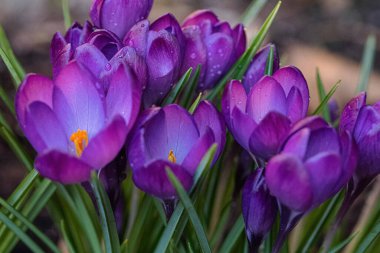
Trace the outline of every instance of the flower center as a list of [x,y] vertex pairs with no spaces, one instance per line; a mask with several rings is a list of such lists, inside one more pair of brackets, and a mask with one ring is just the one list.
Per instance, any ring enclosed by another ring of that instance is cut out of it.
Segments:
[[176,158],[174,154],[173,150],[170,150],[169,152],[168,159],[170,162],[175,163],[176,163]]
[[71,135],[70,140],[71,141],[74,143],[75,147],[76,154],[79,158],[81,156],[85,148],[87,147],[88,143],[88,134],[86,130],[81,130],[79,129]]

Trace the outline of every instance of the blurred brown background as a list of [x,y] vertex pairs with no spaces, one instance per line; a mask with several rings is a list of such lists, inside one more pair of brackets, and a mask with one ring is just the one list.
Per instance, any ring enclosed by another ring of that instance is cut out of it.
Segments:
[[[335,95],[341,107],[351,97],[355,94],[355,88],[359,80],[360,64],[362,53],[367,36],[372,32],[378,40],[374,67],[369,86],[369,98],[371,102],[380,99],[380,1],[372,0],[284,0],[279,13],[270,31],[267,41],[271,41],[278,45],[283,65],[291,64],[296,66],[302,70],[308,82],[312,92],[311,99],[311,106],[315,107],[318,102],[318,98],[315,94],[315,71],[318,66],[323,80],[328,89],[339,80],[343,80]],[[60,0],[0,0],[0,22],[3,26],[8,36],[16,54],[27,72],[36,72],[50,75],[51,71],[49,56],[50,40],[55,31],[64,32],[63,20]],[[195,9],[206,8],[211,8],[223,19],[235,24],[239,22],[242,14],[247,8],[251,1],[247,0],[156,0],[153,9],[150,19],[154,19],[168,12],[174,13],[180,21]],[[25,170],[6,145],[0,141],[0,197],[7,197],[24,176]],[[82,23],[88,18],[88,10],[92,0],[70,0],[72,18]],[[277,1],[269,0],[255,21],[247,27],[247,33],[251,39],[265,18]],[[0,61],[0,85],[12,89],[11,79],[3,63]],[[41,215],[37,223],[46,224],[44,220],[47,216]],[[48,226],[47,231],[56,237],[54,230]],[[27,252],[21,248],[18,252]],[[0,110],[5,108],[0,104]]]

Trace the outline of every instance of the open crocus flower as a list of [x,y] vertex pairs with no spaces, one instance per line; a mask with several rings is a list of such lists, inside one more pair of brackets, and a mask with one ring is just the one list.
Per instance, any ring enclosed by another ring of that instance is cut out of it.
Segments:
[[153,4],[153,0],[94,0],[90,12],[90,16],[95,26],[109,30],[116,34],[119,38],[123,38],[133,25],[142,20],[147,18],[149,14]]
[[140,55],[146,62],[148,70],[148,80],[145,91],[144,89],[143,101],[146,108],[154,104],[158,104],[167,94],[170,90],[172,86],[179,78],[179,72],[182,65],[183,47],[183,35],[180,26],[174,16],[170,14],[166,14],[158,19],[150,25],[148,20],[144,20],[136,24],[124,38],[124,44],[135,49],[138,55]]
[[281,153],[270,159],[267,165],[265,176],[271,194],[278,198],[281,203],[291,210],[303,213],[318,206],[336,193],[345,185],[346,185],[352,176],[356,167],[357,159],[357,151],[350,133],[344,132],[340,135],[322,119],[318,117],[311,117],[303,120],[294,126],[293,133],[285,143]]
[[373,105],[366,105],[366,94],[363,92],[349,101],[343,110],[340,122],[340,131],[349,131],[352,135],[358,147],[359,155],[358,167],[355,174],[356,179],[361,180],[372,180],[373,177],[380,173],[380,101]]
[[238,81],[234,80],[229,83],[226,88],[222,100],[222,109],[226,123],[229,129],[237,142],[250,152],[259,157],[266,160],[277,153],[288,134],[292,126],[295,123],[306,116],[309,103],[309,93],[307,84],[301,72],[295,67],[290,66],[282,68],[275,72],[273,76],[266,76],[253,86],[247,95],[243,85]]
[[216,157],[218,157],[223,149],[225,141],[225,127],[220,115],[213,105],[210,102],[202,101],[192,116],[180,106],[174,104],[166,106],[162,108],[152,108],[145,111],[138,121],[136,131],[129,145],[128,156],[133,173],[133,179],[137,187],[149,194],[161,199],[165,202],[175,200],[177,196],[176,191],[167,176],[165,168],[170,168],[182,184],[187,191],[192,187],[194,175],[201,160],[213,143],[217,143],[218,147]]
[[246,36],[243,25],[239,24],[235,28],[231,28],[229,23],[219,21],[218,17],[211,11],[207,10],[199,10],[189,15],[185,20],[182,26],[183,32],[186,38],[186,50],[182,69],[182,73],[186,72],[191,67],[195,70],[200,63],[201,70],[198,89],[204,90],[213,88],[219,80],[229,69],[244,52],[246,47]]
[[18,121],[27,138],[38,153],[35,163],[36,168],[42,176],[63,183],[76,183],[89,180],[91,170],[99,170],[110,162],[118,153],[124,144],[127,134],[132,127],[140,107],[141,88],[131,71],[122,65],[113,74],[109,79],[109,87],[106,91],[101,89],[102,85],[87,71],[74,61],[63,68],[54,81],[42,76],[34,74],[29,74],[21,85],[17,93],[15,101]]

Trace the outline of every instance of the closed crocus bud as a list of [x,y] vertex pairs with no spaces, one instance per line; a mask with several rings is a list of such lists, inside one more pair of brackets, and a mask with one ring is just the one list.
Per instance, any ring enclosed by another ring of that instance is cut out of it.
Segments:
[[186,49],[184,57],[184,62],[182,68],[182,73],[186,72],[191,66],[194,70],[201,64],[201,70],[198,89],[204,90],[213,88],[216,84],[243,53],[246,47],[246,37],[243,25],[240,24],[233,28],[226,22],[221,22],[213,12],[208,10],[201,10],[189,15],[185,20],[182,26],[183,32],[186,38]]
[[183,42],[184,38],[179,25],[173,15],[169,14],[163,16],[150,25],[147,19],[136,24],[125,37],[124,44],[133,48],[136,50],[137,54],[144,58],[146,62],[148,70],[148,81],[144,92],[143,99],[145,107],[148,107],[154,104],[159,104],[163,98],[167,95],[173,85],[179,78],[179,72],[182,65],[183,47]]
[[366,105],[366,93],[362,92],[356,97],[350,100],[344,108],[342,113],[339,127],[341,132],[347,131],[352,133],[354,139],[357,144],[359,153],[358,167],[355,174],[356,179],[361,180],[370,180],[375,176],[380,173],[380,128],[380,101],[373,105]]
[[309,92],[307,84],[301,72],[295,67],[290,66],[282,68],[275,72],[273,76],[266,76],[254,85],[247,95],[243,85],[239,81],[233,80],[227,86],[223,95],[222,102],[222,110],[227,126],[237,142],[248,151],[261,158],[267,160],[277,153],[288,135],[291,128],[295,123],[305,117],[307,113],[309,102]]
[[101,51],[108,60],[110,60],[123,46],[123,45],[120,39],[114,34],[106,30],[102,29],[97,29],[89,35],[87,40],[86,42],[93,45]]
[[147,18],[151,9],[153,4],[153,0],[94,0],[90,12],[90,16],[95,26],[111,31],[116,34],[119,38],[123,38],[133,25],[142,20]]
[[258,249],[263,239],[271,229],[277,215],[277,206],[276,199],[272,196],[271,196],[265,181],[263,168],[259,168],[247,179],[243,189],[242,198],[242,211],[246,229],[246,233],[250,246],[251,252],[258,252]]
[[273,66],[272,73],[276,72],[279,68],[279,59],[276,47],[272,44],[269,44],[263,48],[259,51],[257,53],[253,58],[243,78],[242,82],[245,89],[248,94],[253,85],[257,83],[265,74],[266,67],[268,58],[271,48],[273,48]]
[[[201,108],[197,109],[192,116],[186,110],[179,106],[174,104],[166,106],[162,108],[150,108],[143,113],[138,121],[136,129],[128,148],[128,159],[132,169],[134,182],[136,186],[147,193],[160,199],[165,203],[173,203],[177,198],[176,190],[172,185],[166,173],[166,168],[170,168],[182,184],[186,190],[190,190],[193,184],[193,178],[200,162],[213,143],[217,143],[218,147],[222,150],[224,145],[225,131],[221,118],[213,105],[207,102],[201,102]],[[221,153],[218,151],[217,156]]]
[[322,119],[318,117],[310,117],[299,122],[294,128],[291,135],[284,145],[281,153],[270,159],[267,165],[265,174],[267,183],[271,193],[274,196],[286,207],[295,212],[304,213],[318,206],[329,198],[336,194],[344,185],[346,185],[352,176],[356,167],[357,159],[357,151],[350,134],[346,132],[339,134]]

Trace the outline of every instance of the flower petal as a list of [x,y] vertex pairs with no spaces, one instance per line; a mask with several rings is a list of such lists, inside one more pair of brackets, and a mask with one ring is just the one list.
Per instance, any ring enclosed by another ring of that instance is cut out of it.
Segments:
[[310,136],[311,130],[307,128],[305,128],[300,130],[291,136],[286,142],[282,151],[284,153],[290,153],[297,156],[300,160],[303,160],[307,150]]
[[166,172],[166,168],[170,168],[181,183],[184,188],[188,191],[191,187],[193,183],[193,177],[183,168],[177,164],[171,163],[167,161],[158,160],[158,161],[153,162],[146,167],[141,168],[133,171],[133,180],[137,187],[143,191],[156,197],[165,200],[178,198],[176,191],[168,177]]
[[329,152],[339,154],[340,152],[340,142],[339,137],[337,133],[334,128],[328,127],[327,127],[315,130],[312,131],[310,136],[309,139],[308,148],[305,155],[304,160],[308,159],[319,153],[324,152]]
[[70,59],[71,55],[71,50],[72,46],[66,42],[65,38],[58,32],[53,36],[53,37],[50,48],[50,57],[51,63],[53,67],[53,77],[57,76],[61,69],[66,65],[67,65]]
[[142,20],[134,25],[124,38],[123,43],[124,45],[129,46],[135,49],[138,54],[145,57],[148,42],[149,22],[148,20]]
[[313,197],[312,188],[310,181],[310,178],[301,161],[296,157],[289,154],[281,154],[272,158],[268,163],[265,174],[266,181],[270,190],[271,194],[278,198],[278,200],[292,210],[303,212],[307,211],[311,206]]
[[342,112],[340,120],[339,129],[341,131],[347,130],[351,133],[353,133],[357,118],[362,107],[365,106],[366,102],[366,93],[362,91],[359,95],[351,99],[345,106]]
[[287,97],[287,115],[288,117],[291,121],[293,123],[297,122],[306,116],[306,114],[304,114],[303,109],[306,105],[304,105],[304,100],[303,102],[302,96],[299,90],[295,87],[292,87]]
[[99,77],[101,72],[103,71],[108,62],[107,58],[104,55],[98,48],[91,44],[87,43],[78,47],[76,50],[74,58],[75,58],[77,62],[83,66],[96,77]]
[[91,167],[83,162],[77,158],[61,152],[59,151],[53,150],[46,153],[39,155],[35,161],[35,166],[41,175],[50,179],[64,184],[68,184],[79,183],[87,181],[90,179],[91,171]]
[[236,107],[235,107],[232,112],[232,113],[229,125],[229,129],[232,134],[237,142],[245,149],[249,151],[250,150],[249,145],[249,141],[253,131],[254,131],[257,126],[257,125],[248,115],[243,113],[241,110]]
[[236,107],[243,113],[245,113],[246,109],[247,95],[240,81],[236,80],[231,80],[225,89],[223,94],[222,101],[222,112],[227,125],[231,126],[231,115],[235,107]]
[[216,15],[212,11],[208,10],[199,10],[190,14],[184,21],[182,27],[193,26],[191,25],[201,26],[203,22],[208,21],[212,24],[219,22],[219,21]]
[[[235,56],[233,62],[234,62],[245,52],[246,48],[247,41],[246,34],[244,28],[245,27],[241,24],[238,24],[233,30],[233,39],[235,47]],[[275,67],[275,62],[274,65]]]

